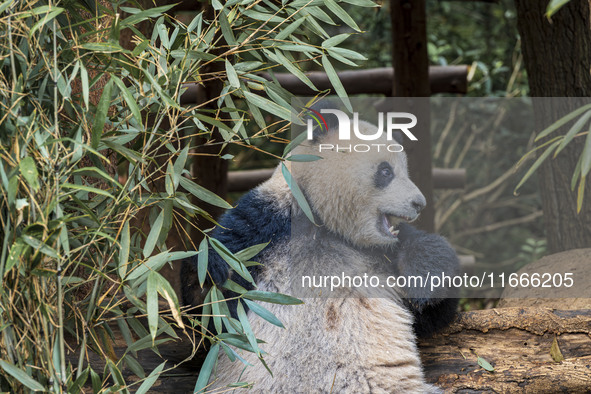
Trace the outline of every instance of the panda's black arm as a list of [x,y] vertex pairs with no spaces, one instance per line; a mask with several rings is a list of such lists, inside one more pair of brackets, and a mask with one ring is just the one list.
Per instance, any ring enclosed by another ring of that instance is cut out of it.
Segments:
[[[450,276],[458,275],[459,269],[459,263],[455,251],[443,237],[419,230],[403,222],[399,227],[399,244],[397,261],[398,275],[411,276],[419,276],[426,280],[428,276],[444,274]],[[426,287],[409,287],[405,289],[406,295],[405,303],[415,316],[414,328],[417,336],[426,336],[448,325],[454,318],[458,301],[456,292],[452,289],[441,287],[431,290],[429,282]]]

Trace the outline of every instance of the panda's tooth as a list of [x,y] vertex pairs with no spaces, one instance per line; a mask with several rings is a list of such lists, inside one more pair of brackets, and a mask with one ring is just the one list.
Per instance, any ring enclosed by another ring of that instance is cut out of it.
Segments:
[[399,230],[396,230],[391,233],[396,236],[399,234]]
[[393,233],[394,231],[394,226],[392,226],[388,229],[389,231],[389,232]]

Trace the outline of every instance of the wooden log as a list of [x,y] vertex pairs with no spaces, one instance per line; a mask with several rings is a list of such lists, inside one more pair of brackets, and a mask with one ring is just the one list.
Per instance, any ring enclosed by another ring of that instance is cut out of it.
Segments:
[[466,169],[432,168],[433,184],[433,189],[464,189],[466,182]]
[[[390,67],[361,70],[353,70],[338,72],[339,77],[347,93],[351,95],[360,94],[383,94],[391,97],[394,74],[394,70]],[[429,71],[429,82],[432,93],[453,93],[466,94],[468,85],[467,81],[468,65],[458,65],[456,66],[430,66]],[[308,96],[317,94],[295,76],[288,73],[276,73],[274,74],[281,86],[295,95]],[[184,85],[187,90],[181,95],[181,105],[196,103],[201,90],[198,84],[192,83]],[[332,86],[325,72],[315,71],[306,74],[316,87],[320,90],[332,89]],[[272,79],[267,72],[260,75],[268,79]]]
[[[389,67],[371,69],[342,71],[337,73],[345,89],[349,95],[360,94],[383,94],[391,97],[394,74],[394,69]],[[467,93],[467,85],[468,66],[463,65],[457,66],[433,66],[429,68],[429,82],[433,93]],[[293,75],[288,73],[275,73],[275,76],[282,87],[294,94],[303,96],[314,95],[314,91]],[[320,90],[333,89],[326,72],[316,71],[307,73],[307,75],[314,85]],[[263,77],[270,79],[269,75],[265,73]]]
[[[591,309],[559,310],[542,307],[524,308],[501,308],[461,313],[452,325],[438,335],[418,341],[427,380],[452,393],[504,393],[521,392],[544,393],[567,392],[580,393],[589,392],[591,380]],[[201,351],[191,359],[191,344],[185,339],[170,342],[160,346],[160,356],[148,349],[138,351],[138,361],[148,373],[166,359],[167,368],[177,365],[175,369],[160,378],[149,392],[162,393],[192,393],[204,355]],[[117,338],[113,351],[117,358],[123,355],[127,347],[116,326],[111,326]],[[104,358],[90,352],[87,357],[95,370],[103,370],[105,363]],[[555,339],[564,360],[557,363],[550,353]],[[494,367],[493,373],[483,369],[478,363],[479,356]],[[138,381],[137,377],[126,367],[123,374],[127,382]],[[69,342],[72,347],[77,346],[71,337]]]
[[[270,178],[275,169],[257,169],[255,170],[231,171],[228,174],[228,192],[243,192],[251,189]],[[465,187],[466,179],[466,169],[451,169],[433,168],[433,175],[434,188],[441,189],[460,189]]]
[[[558,310],[541,307],[529,308],[503,308],[461,313],[455,323],[436,336],[420,341],[420,348],[427,380],[450,392],[470,393],[475,392],[530,392],[543,393],[566,392],[587,392],[591,386],[591,310]],[[564,359],[561,363],[554,360],[551,351],[554,339]],[[494,372],[487,371],[478,364],[478,356],[494,366]]]

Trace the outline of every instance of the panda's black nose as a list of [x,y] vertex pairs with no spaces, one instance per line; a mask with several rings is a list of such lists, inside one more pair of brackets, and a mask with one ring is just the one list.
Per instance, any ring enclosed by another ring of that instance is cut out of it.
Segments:
[[417,198],[411,202],[412,207],[416,210],[417,214],[421,212],[424,208],[426,206],[426,202],[424,199],[424,198],[419,199]]

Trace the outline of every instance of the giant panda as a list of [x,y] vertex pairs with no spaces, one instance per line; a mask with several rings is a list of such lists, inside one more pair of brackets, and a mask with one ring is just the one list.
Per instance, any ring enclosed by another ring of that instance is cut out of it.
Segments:
[[[219,226],[210,234],[233,252],[261,243],[270,243],[255,259],[261,264],[249,268],[259,290],[293,294],[303,275],[341,272],[424,276],[443,272],[449,276],[458,272],[458,262],[455,252],[443,237],[418,230],[410,225],[426,204],[424,196],[409,178],[405,152],[353,153],[334,151],[322,151],[322,160],[291,165],[291,173],[306,198],[315,218],[315,224],[310,221],[296,202],[279,167],[270,179],[243,196],[219,221]],[[212,387],[222,388],[237,382],[252,382],[254,391],[265,393],[422,393],[441,392],[438,388],[425,382],[416,342],[417,336],[425,336],[446,325],[453,319],[457,302],[446,288],[382,288],[376,289],[341,287],[327,294],[315,288],[298,290],[304,305],[289,306],[265,303],[265,307],[280,319],[285,329],[272,325],[248,311],[248,316],[256,337],[266,341],[261,347],[272,376],[251,352],[242,355],[252,366],[246,367],[239,361],[231,362],[222,351],[211,379]],[[182,292],[185,305],[199,305],[204,297],[197,278],[197,256],[182,263]],[[210,249],[208,267],[211,280],[219,286],[229,278],[244,286],[248,286],[214,250]],[[318,155],[318,144],[338,144],[335,123],[329,122],[325,131],[314,133],[314,139],[301,144],[292,154]],[[377,129],[372,123],[360,122],[359,127],[364,134],[374,134]],[[235,314],[235,301],[229,307]]]

